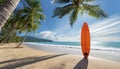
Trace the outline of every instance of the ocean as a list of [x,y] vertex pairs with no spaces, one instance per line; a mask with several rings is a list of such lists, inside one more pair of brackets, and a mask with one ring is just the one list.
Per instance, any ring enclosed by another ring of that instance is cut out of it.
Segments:
[[[98,50],[107,51],[120,52],[120,42],[91,42],[91,49],[94,50]],[[33,44],[38,45],[51,46],[57,46],[61,47],[74,48],[81,48],[80,44],[81,46],[80,42],[25,42],[25,44]]]

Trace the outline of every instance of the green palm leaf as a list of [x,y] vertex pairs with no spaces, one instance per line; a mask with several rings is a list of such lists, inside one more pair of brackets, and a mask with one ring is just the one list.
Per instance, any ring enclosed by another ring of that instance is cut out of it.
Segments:
[[85,2],[91,2],[96,0],[82,0]]
[[77,19],[79,11],[79,8],[75,9],[74,9],[71,14],[70,19],[70,25],[73,26],[73,25]]
[[107,16],[103,10],[101,10],[101,8],[97,5],[91,5],[88,3],[96,0],[55,0],[55,4],[56,3],[60,4],[65,3],[66,5],[62,7],[56,7],[55,9],[52,17],[54,17],[59,16],[57,17],[61,18],[69,13],[70,13],[70,19],[69,17],[70,23],[71,27],[77,19],[78,13],[80,13],[82,15],[87,12],[88,14],[88,15],[92,16],[96,18],[104,17],[108,17]]
[[102,11],[98,5],[93,5],[83,4],[83,9],[84,7],[83,11],[87,11],[89,15],[94,17],[97,18],[103,17],[107,17],[108,16],[104,13],[103,9]]
[[74,1],[72,0],[53,0],[53,3],[63,4],[66,3]]
[[53,17],[59,16],[57,17],[61,18],[65,15],[69,13],[70,13],[70,10],[71,12],[73,8],[73,4],[69,4],[63,7],[59,7],[55,8],[52,18]]

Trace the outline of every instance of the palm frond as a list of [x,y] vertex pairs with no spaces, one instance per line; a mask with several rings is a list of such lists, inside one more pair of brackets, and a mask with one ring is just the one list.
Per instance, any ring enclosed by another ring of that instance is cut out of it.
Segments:
[[88,12],[89,15],[94,17],[97,18],[103,17],[107,17],[107,16],[104,11],[100,9],[99,5],[95,5],[83,4],[83,8],[85,8],[82,10]]
[[61,4],[72,2],[74,0],[52,0],[52,3],[56,3]]
[[73,25],[77,19],[78,14],[79,12],[79,8],[73,10],[69,19],[70,19],[70,25],[73,26]]
[[40,4],[40,0],[24,0],[27,4],[28,6],[26,7],[31,7],[40,6],[39,2]]
[[23,8],[22,8],[16,11],[15,14],[17,15],[23,13],[22,15],[24,15],[26,13],[31,12],[29,10],[31,9],[29,7],[25,7]]
[[91,2],[96,0],[82,0],[85,2]]
[[44,20],[45,19],[45,15],[41,14],[38,15],[40,15],[39,19]]
[[57,17],[61,18],[65,15],[69,13],[70,13],[70,12],[73,8],[73,4],[69,4],[63,7],[59,7],[55,8],[52,18],[53,17],[59,16]]
[[40,8],[36,8],[36,11],[43,12],[43,10],[40,6]]

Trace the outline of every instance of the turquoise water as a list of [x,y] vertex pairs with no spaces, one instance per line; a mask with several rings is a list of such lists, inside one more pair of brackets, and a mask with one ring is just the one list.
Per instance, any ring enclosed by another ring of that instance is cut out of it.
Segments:
[[80,46],[80,43],[78,42],[38,42],[36,43],[45,44],[50,44],[59,45],[63,45],[76,46]]
[[[91,49],[94,50],[107,51],[120,52],[120,42],[92,42],[91,45]],[[77,49],[81,48],[80,43],[81,42],[25,42],[25,44],[32,44],[34,46],[35,45],[39,46],[38,47],[42,45],[43,46],[52,46],[53,48],[53,46],[57,47],[68,48],[72,48]]]
[[[91,46],[96,46],[101,47],[99,46],[106,47],[119,48],[120,48],[120,42],[96,42],[94,43],[95,42],[91,43]],[[38,42],[36,43],[43,44],[47,44],[58,45],[62,45],[60,46],[64,45],[68,46],[66,45],[71,46],[80,46],[80,42]]]
[[107,47],[120,48],[120,42],[100,42],[102,43],[98,43],[95,45]]

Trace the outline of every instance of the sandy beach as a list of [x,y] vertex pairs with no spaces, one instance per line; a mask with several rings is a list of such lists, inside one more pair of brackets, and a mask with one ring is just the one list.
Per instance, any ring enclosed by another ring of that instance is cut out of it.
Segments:
[[24,47],[22,48],[13,48],[17,45],[15,43],[11,43],[9,44],[4,44],[0,45],[0,69],[120,69],[120,62],[108,60],[100,58],[96,58],[92,56],[88,56],[90,57],[87,59],[83,58],[83,56],[81,55],[77,55],[63,54],[47,52],[33,49],[30,48],[25,46],[26,45],[21,45]]

